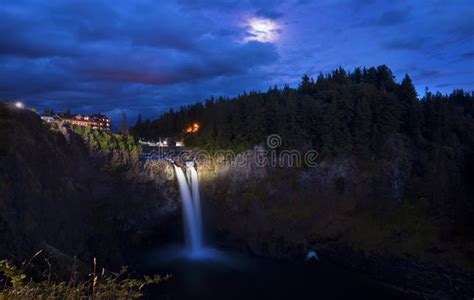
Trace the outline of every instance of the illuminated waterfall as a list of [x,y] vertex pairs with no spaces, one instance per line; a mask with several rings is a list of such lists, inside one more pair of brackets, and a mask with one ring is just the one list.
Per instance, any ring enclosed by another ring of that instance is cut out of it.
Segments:
[[192,196],[194,208],[196,219],[196,223],[198,230],[198,234],[202,235],[202,220],[201,207],[200,197],[199,184],[197,170],[196,172],[195,166],[190,167],[191,181],[191,186]]
[[193,163],[192,165],[187,164],[188,173],[192,174],[189,177],[193,187],[192,189],[192,193],[185,175],[182,169],[174,164],[174,166],[179,186],[182,202],[185,236],[187,245],[192,254],[198,254],[202,248],[202,236],[201,213],[199,191],[199,185],[197,177],[197,173]]

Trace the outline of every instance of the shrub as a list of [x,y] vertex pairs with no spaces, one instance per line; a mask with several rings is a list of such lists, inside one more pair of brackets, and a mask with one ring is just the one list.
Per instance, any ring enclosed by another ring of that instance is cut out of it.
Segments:
[[99,150],[105,151],[109,151],[118,150],[132,152],[140,152],[141,150],[140,146],[136,144],[132,136],[128,135],[115,134],[110,132],[101,131],[96,129],[92,129],[84,126],[72,125],[71,127],[73,131],[81,136],[84,141],[86,141]]
[[[42,280],[34,280],[25,273],[26,267],[29,265],[24,263],[21,268],[17,268],[14,264],[6,260],[0,260],[0,299],[135,299],[143,296],[144,287],[169,279],[170,275],[163,277],[158,275],[150,276],[145,276],[141,279],[132,278],[126,267],[123,267],[121,271],[116,273],[112,272],[106,272],[104,268],[98,273],[96,269],[96,260],[94,257],[94,264],[93,271],[85,280],[79,280],[74,266],[72,269],[71,275],[68,281],[52,281],[51,267],[48,272],[44,272],[48,275]],[[40,254],[40,250],[33,258]]]

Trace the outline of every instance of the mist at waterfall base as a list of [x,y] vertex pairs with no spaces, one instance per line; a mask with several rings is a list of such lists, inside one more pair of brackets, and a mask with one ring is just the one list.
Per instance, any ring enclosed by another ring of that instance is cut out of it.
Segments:
[[149,274],[172,275],[171,279],[152,288],[149,296],[153,299],[157,298],[176,299],[295,299],[371,298],[398,299],[402,296],[406,299],[412,298],[379,285],[358,273],[345,271],[324,260],[319,261],[289,260],[276,260],[256,257],[226,249],[225,250],[213,248],[203,242],[203,229],[198,176],[194,163],[188,163],[186,167],[186,175],[180,167],[174,165],[176,176],[181,194],[184,232],[185,241],[181,244],[167,245],[151,251],[146,255],[142,271]]

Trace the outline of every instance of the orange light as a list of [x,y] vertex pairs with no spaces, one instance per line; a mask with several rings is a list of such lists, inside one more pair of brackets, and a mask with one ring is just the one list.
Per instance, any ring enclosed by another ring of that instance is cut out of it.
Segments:
[[186,133],[195,133],[199,131],[200,125],[197,123],[193,123],[192,125],[185,129]]

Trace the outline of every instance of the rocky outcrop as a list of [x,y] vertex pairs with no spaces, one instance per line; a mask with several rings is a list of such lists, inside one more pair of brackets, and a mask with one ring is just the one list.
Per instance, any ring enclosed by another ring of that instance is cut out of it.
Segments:
[[[384,151],[379,158],[362,162],[350,157],[319,162],[316,166],[299,168],[262,166],[256,165],[253,158],[238,164],[234,161],[221,166],[217,161],[203,161],[199,163],[199,172],[202,179],[202,191],[211,224],[209,228],[214,229],[222,242],[222,237],[226,237],[225,242],[255,255],[277,258],[302,259],[309,249],[316,249],[320,259],[329,261],[365,274],[376,280],[405,291],[431,297],[464,297],[472,292],[473,273],[469,269],[469,246],[457,246],[451,241],[441,240],[441,228],[434,223],[426,199],[416,197],[422,188],[413,186],[414,178],[415,153],[402,137],[394,137],[383,147]],[[462,256],[462,263],[455,261]]]
[[43,245],[69,256],[89,262],[95,256],[102,263],[111,267],[130,262],[133,252],[148,243],[151,238],[159,239],[160,233],[165,233],[168,220],[177,216],[178,194],[173,183],[166,175],[168,169],[140,163],[137,153],[118,150],[101,151],[91,148],[85,140],[66,126],[55,124],[51,127],[43,124],[37,115],[28,111],[12,111],[0,106],[2,118],[1,126],[5,129],[5,134],[0,137],[2,148],[0,162],[0,258],[11,258],[12,253],[19,259],[29,258]]

